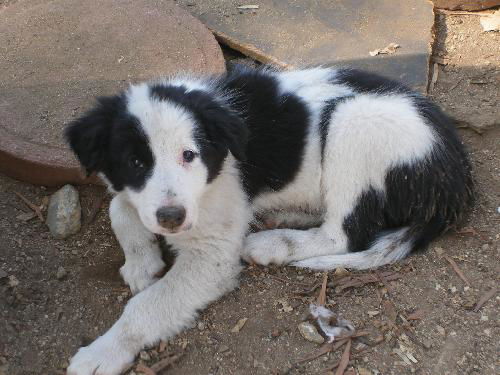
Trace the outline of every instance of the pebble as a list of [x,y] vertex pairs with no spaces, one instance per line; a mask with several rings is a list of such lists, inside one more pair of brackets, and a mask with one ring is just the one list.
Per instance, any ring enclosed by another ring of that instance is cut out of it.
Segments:
[[144,361],[149,361],[151,358],[149,354],[145,351],[141,351],[140,354],[140,359]]
[[358,375],[372,375],[372,372],[369,370],[363,367],[358,367],[357,369]]
[[240,332],[240,331],[246,323],[248,319],[249,318],[242,318],[244,319],[240,319],[237,323],[231,330],[232,333],[236,333]]
[[490,248],[489,244],[486,243],[482,245],[482,250],[484,251],[489,250],[489,246]]
[[81,227],[81,209],[78,192],[72,185],[66,185],[52,195],[49,202],[46,223],[51,233],[54,238],[63,239],[68,237],[78,232]]
[[303,322],[298,325],[299,333],[308,341],[320,344],[324,343],[324,339],[318,332],[315,326],[308,322]]
[[427,349],[430,349],[432,346],[432,342],[430,340],[424,339],[422,341],[423,346]]
[[219,348],[219,352],[222,353],[229,351],[231,349],[226,345],[221,345]]
[[8,276],[7,272],[1,269],[0,270],[0,279],[6,278]]
[[206,327],[205,328],[205,323],[200,321],[200,322],[197,323],[197,326],[198,330],[203,331]]
[[11,287],[15,287],[19,285],[19,280],[13,275],[12,275],[8,277],[9,281],[8,280],[8,285]]
[[65,279],[64,278],[67,274],[67,272],[63,266],[59,267],[56,274],[56,278],[59,280]]
[[280,336],[281,334],[281,333],[278,329],[274,329],[271,333],[271,336],[274,338],[276,338]]
[[437,326],[436,328],[439,333],[443,336],[445,336],[446,332],[444,328],[442,326],[438,325]]

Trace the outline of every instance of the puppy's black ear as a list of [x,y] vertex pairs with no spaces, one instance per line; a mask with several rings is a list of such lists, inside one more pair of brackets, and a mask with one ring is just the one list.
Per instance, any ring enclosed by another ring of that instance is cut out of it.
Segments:
[[245,123],[237,113],[218,102],[202,91],[194,90],[187,93],[183,92],[182,102],[185,102],[191,110],[193,110],[196,116],[203,126],[206,134],[212,146],[221,149],[228,149],[237,160],[244,161],[246,158],[246,149],[248,137],[248,129]]
[[94,108],[67,126],[65,130],[65,137],[71,148],[86,171],[88,176],[94,172],[98,172],[103,170],[105,166],[109,140],[113,123],[120,110],[123,108],[124,102],[121,96],[98,98],[98,103]]
[[202,113],[203,121],[206,125],[206,130],[211,141],[216,144],[220,144],[228,149],[236,159],[242,161],[246,160],[246,149],[248,137],[248,128],[242,119],[235,113],[225,108],[216,105],[205,109]]

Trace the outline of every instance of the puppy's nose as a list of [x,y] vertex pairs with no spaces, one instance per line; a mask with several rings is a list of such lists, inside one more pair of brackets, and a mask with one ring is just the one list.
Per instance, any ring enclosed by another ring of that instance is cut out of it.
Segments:
[[186,211],[184,207],[180,206],[166,206],[158,209],[156,213],[157,220],[159,225],[165,228],[173,229],[179,226],[184,222],[186,215]]

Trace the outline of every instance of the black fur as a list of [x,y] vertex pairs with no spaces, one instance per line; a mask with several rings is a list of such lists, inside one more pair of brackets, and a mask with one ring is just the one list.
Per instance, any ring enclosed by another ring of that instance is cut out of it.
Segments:
[[[154,165],[154,158],[148,144],[148,140],[143,134],[138,120],[126,111],[126,101],[124,95],[111,97],[99,98],[96,106],[82,117],[70,124],[65,131],[65,136],[71,147],[88,174],[95,172],[103,173],[117,191],[123,190],[125,186],[138,190],[143,186]],[[138,159],[143,167],[137,168],[132,164],[133,159]]]
[[435,238],[457,223],[473,202],[473,182],[469,163],[463,146],[459,139],[452,120],[443,113],[437,106],[421,95],[414,93],[406,87],[398,83],[373,74],[352,70],[343,70],[336,76],[335,83],[346,84],[358,92],[395,93],[407,94],[422,117],[438,136],[439,141],[430,157],[415,164],[396,166],[387,173],[385,180],[385,195],[371,188],[363,193],[353,211],[345,220],[343,226],[348,236],[350,251],[362,251],[367,249],[382,231],[403,227],[409,227],[408,237],[412,242],[414,250],[423,249]]
[[211,182],[219,173],[229,150],[237,160],[243,161],[246,157],[245,152],[248,131],[243,121],[235,112],[219,103],[208,93],[198,90],[188,91],[186,87],[181,86],[155,85],[151,87],[150,95],[159,100],[168,100],[181,106],[189,111],[193,114],[198,125],[195,136],[200,148],[200,155],[208,170],[208,182]]
[[307,108],[300,98],[292,94],[280,94],[277,80],[264,71],[238,66],[223,79],[222,84],[224,89],[229,89],[237,95],[233,105],[245,120],[249,130],[249,136],[246,153],[247,161],[240,164],[244,186],[251,199],[261,192],[270,191],[278,191],[288,184],[293,181],[300,168],[309,127],[309,114]]

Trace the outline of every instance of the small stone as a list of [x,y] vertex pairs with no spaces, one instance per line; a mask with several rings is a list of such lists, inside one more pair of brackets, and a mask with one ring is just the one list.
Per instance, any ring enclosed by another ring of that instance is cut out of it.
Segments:
[[367,314],[371,317],[372,317],[376,316],[380,314],[380,311],[373,310],[375,311],[367,311]]
[[159,344],[158,351],[160,353],[164,352],[166,350],[167,346],[168,345],[166,341],[161,340]]
[[436,328],[439,333],[443,336],[445,336],[446,332],[444,328],[442,326],[438,325],[437,326]]
[[430,340],[425,339],[421,340],[421,341],[423,345],[426,349],[430,349],[432,346],[432,342]]
[[349,274],[350,273],[347,269],[340,267],[338,268],[336,268],[334,272],[334,275],[339,277],[341,276],[345,276]]
[[281,334],[281,333],[278,329],[274,329],[271,333],[271,336],[274,338],[276,338],[280,336]]
[[8,285],[13,288],[19,285],[19,280],[13,275],[12,275],[8,277],[9,281],[8,280]]
[[485,251],[489,250],[490,247],[489,244],[485,243],[486,244],[483,244],[481,248],[482,248],[483,251]]
[[1,269],[0,270],[0,279],[6,278],[8,276],[7,272]]
[[369,370],[363,367],[358,367],[357,369],[358,375],[372,375],[372,372]]
[[206,327],[205,328],[205,323],[200,321],[200,322],[197,323],[197,326],[198,330],[203,331]]
[[282,298],[284,299],[280,299],[277,301],[282,307],[277,309],[280,310],[278,311],[288,313],[294,310],[293,309],[293,308],[286,299]]
[[240,332],[240,331],[246,323],[248,319],[249,318],[242,318],[244,319],[240,319],[237,323],[231,330],[232,333],[236,333]]
[[144,361],[149,361],[151,358],[149,354],[145,351],[141,351],[140,354],[140,359]]
[[78,192],[72,185],[66,185],[51,196],[48,208],[46,223],[53,237],[59,239],[64,239],[78,232],[81,227],[81,209]]
[[219,352],[222,353],[229,351],[231,349],[226,345],[221,345],[219,348]]
[[67,272],[63,266],[59,267],[56,274],[56,278],[59,280],[60,280],[64,279],[67,274]]
[[489,319],[490,318],[486,315],[481,315],[481,316],[480,320],[483,321],[488,321]]
[[484,329],[483,331],[488,337],[491,336],[491,329]]
[[454,286],[453,285],[450,289],[450,290],[452,293],[456,293],[457,292],[457,288]]
[[296,277],[298,279],[296,280],[303,281],[304,280],[304,276],[301,275]]
[[444,252],[443,248],[441,247],[437,247],[434,249],[435,251],[438,255],[442,255]]
[[299,333],[308,341],[313,342],[318,344],[322,344],[324,342],[324,338],[319,334],[315,326],[308,322],[303,322],[298,325]]

